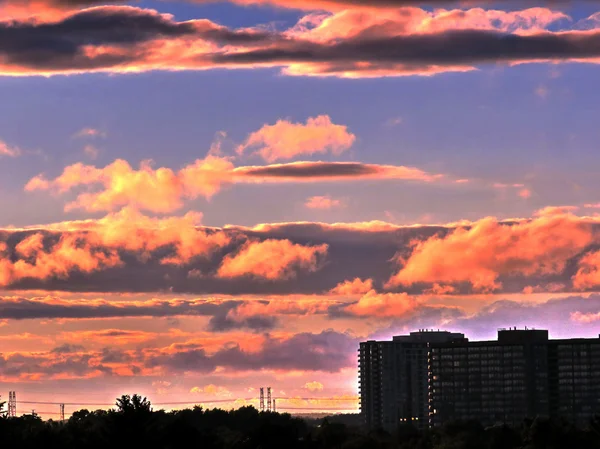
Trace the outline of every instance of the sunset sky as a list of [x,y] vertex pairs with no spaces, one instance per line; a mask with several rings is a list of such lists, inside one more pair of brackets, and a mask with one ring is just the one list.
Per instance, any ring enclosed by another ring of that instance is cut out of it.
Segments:
[[257,402],[259,386],[271,386],[280,411],[357,410],[357,343],[427,328],[464,332],[470,339],[493,339],[501,326],[548,328],[552,337],[597,337],[600,332],[600,125],[600,2],[515,1],[311,0],[237,0],[231,3],[206,1],[0,0],[0,348],[0,395],[16,390],[19,414],[35,409],[45,418],[57,417],[59,403],[67,403],[66,411],[105,407],[121,394],[141,393],[164,409],[185,407],[180,401],[228,408]]

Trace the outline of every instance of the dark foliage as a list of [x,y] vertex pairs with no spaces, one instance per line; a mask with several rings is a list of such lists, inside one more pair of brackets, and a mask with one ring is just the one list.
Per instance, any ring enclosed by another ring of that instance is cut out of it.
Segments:
[[36,415],[27,415],[17,418],[0,417],[0,437],[4,446],[22,449],[116,449],[138,447],[148,449],[358,449],[600,449],[600,417],[592,420],[586,428],[578,428],[563,420],[536,419],[525,421],[519,429],[500,425],[485,428],[478,422],[452,422],[439,429],[421,431],[409,425],[400,426],[394,434],[379,431],[365,432],[357,424],[356,416],[352,415],[306,420],[286,414],[260,412],[250,406],[230,411],[217,409],[207,410],[200,407],[170,412],[153,410],[150,401],[137,395],[118,398],[115,408],[109,411],[78,410],[65,422],[43,421]]

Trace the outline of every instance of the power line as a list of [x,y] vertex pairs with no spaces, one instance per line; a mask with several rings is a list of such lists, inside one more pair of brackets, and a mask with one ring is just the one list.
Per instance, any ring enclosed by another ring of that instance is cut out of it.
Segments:
[[[229,399],[213,399],[190,401],[157,402],[151,405],[185,405],[205,403],[224,403],[240,401],[247,401],[256,400],[256,398],[233,398]],[[104,406],[111,407],[117,405],[114,403],[103,403],[67,402],[36,401],[20,401],[18,402],[23,404],[46,405],[59,405],[63,404],[66,406]]]
[[334,408],[312,407],[284,407],[278,406],[278,409],[283,410],[300,410],[321,411],[357,411],[359,410],[348,408]]
[[[152,402],[152,405],[182,405],[204,403],[223,403],[239,401],[249,401],[256,400],[255,396],[248,398],[211,399],[203,399],[192,401]],[[41,401],[20,401],[18,402],[23,404],[46,405],[60,405],[62,404],[72,406],[90,406],[94,405],[99,406],[115,406],[115,403],[109,403],[75,402],[63,402]],[[312,400],[350,402],[359,401],[359,398],[320,397],[275,397],[279,401]]]
[[313,400],[334,401],[351,402],[355,401],[359,401],[359,398],[347,399],[349,398],[343,398],[331,397],[333,398],[325,397],[300,397],[302,398],[294,397],[288,397],[290,398],[282,397],[278,397],[277,400],[281,401],[304,400]]

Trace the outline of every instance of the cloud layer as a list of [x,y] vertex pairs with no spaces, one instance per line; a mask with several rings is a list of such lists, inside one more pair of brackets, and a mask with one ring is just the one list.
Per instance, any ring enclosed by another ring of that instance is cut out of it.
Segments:
[[487,218],[469,224],[438,226],[398,226],[380,222],[345,224],[296,223],[266,224],[250,228],[239,227],[211,228],[199,226],[199,214],[189,213],[181,217],[149,218],[129,207],[98,220],[71,221],[28,230],[4,230],[1,234],[0,282],[6,287],[62,289],[77,291],[162,291],[171,289],[178,292],[237,294],[246,293],[320,293],[329,291],[341,295],[363,294],[371,290],[415,294],[463,294],[471,292],[516,292],[588,290],[597,287],[599,266],[597,254],[599,226],[595,218],[581,218],[569,213],[543,214],[533,218],[505,222]]
[[75,199],[65,206],[65,210],[82,209],[89,212],[114,211],[126,206],[161,213],[171,212],[182,207],[185,201],[201,197],[210,198],[226,186],[234,184],[258,184],[320,182],[336,182],[375,179],[390,179],[427,182],[441,180],[444,176],[431,174],[414,167],[368,164],[349,162],[297,162],[259,166],[243,166],[234,168],[233,163],[227,158],[210,155],[203,159],[199,159],[177,171],[164,167],[154,169],[149,161],[142,162],[139,169],[134,169],[126,161],[119,159],[102,168],[78,163],[66,167],[61,175],[49,180],[42,174],[32,178],[25,186],[26,191],[46,190],[62,195],[72,191],[79,191]]
[[[600,54],[596,15],[574,28],[563,28],[559,31],[548,31],[550,25],[570,23],[567,15],[545,8],[534,8],[518,11],[484,10],[480,8],[430,11],[412,7],[379,11],[373,8],[344,10],[322,14],[309,13],[289,30],[269,31],[263,28],[230,29],[205,19],[177,22],[172,16],[152,10],[125,6],[99,6],[37,21],[0,22],[0,71],[7,75],[55,74],[94,72],[139,72],[151,70],[203,70],[213,68],[247,68],[278,67],[290,75],[320,76],[368,77],[432,74],[451,71],[470,71],[489,63],[516,64],[539,62],[596,62]],[[266,131],[273,132],[282,127],[296,125],[281,123],[250,138],[246,145],[260,145],[259,153],[271,161],[307,150],[300,142],[295,150],[289,145],[283,153],[265,141]],[[326,144],[335,152],[351,144],[351,138],[337,127],[338,137]],[[318,131],[324,124],[330,131],[337,129],[323,115],[304,125]]]

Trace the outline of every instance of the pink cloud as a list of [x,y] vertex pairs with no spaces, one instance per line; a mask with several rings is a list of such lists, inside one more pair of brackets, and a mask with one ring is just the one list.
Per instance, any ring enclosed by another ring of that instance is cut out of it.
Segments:
[[339,199],[334,199],[329,196],[314,196],[307,199],[305,206],[310,209],[331,210],[331,209],[343,207],[344,205],[343,201]]
[[527,199],[531,197],[532,195],[532,193],[530,189],[525,188],[520,190],[519,189],[518,196],[524,199]]
[[87,127],[89,128],[84,128],[74,134],[74,137],[79,138],[87,138],[106,137],[106,133],[105,132],[95,128],[93,128]]
[[600,313],[584,313],[577,311],[571,313],[570,316],[571,321],[574,321],[578,323],[582,323],[587,324],[596,322],[600,320]]
[[0,141],[0,157],[4,156],[11,157],[16,157],[21,156],[22,152],[18,147],[10,146],[5,142],[1,140]]
[[83,150],[86,155],[92,160],[93,160],[97,159],[99,152],[99,151],[95,146],[91,145],[86,145]]
[[349,132],[346,126],[334,124],[326,114],[308,119],[306,123],[295,123],[285,120],[279,120],[273,125],[265,125],[259,130],[251,134],[243,145],[237,149],[240,154],[249,149],[254,149],[262,158],[271,163],[278,160],[287,160],[306,155],[330,152],[335,155],[339,155],[351,147],[356,139],[355,135]]

